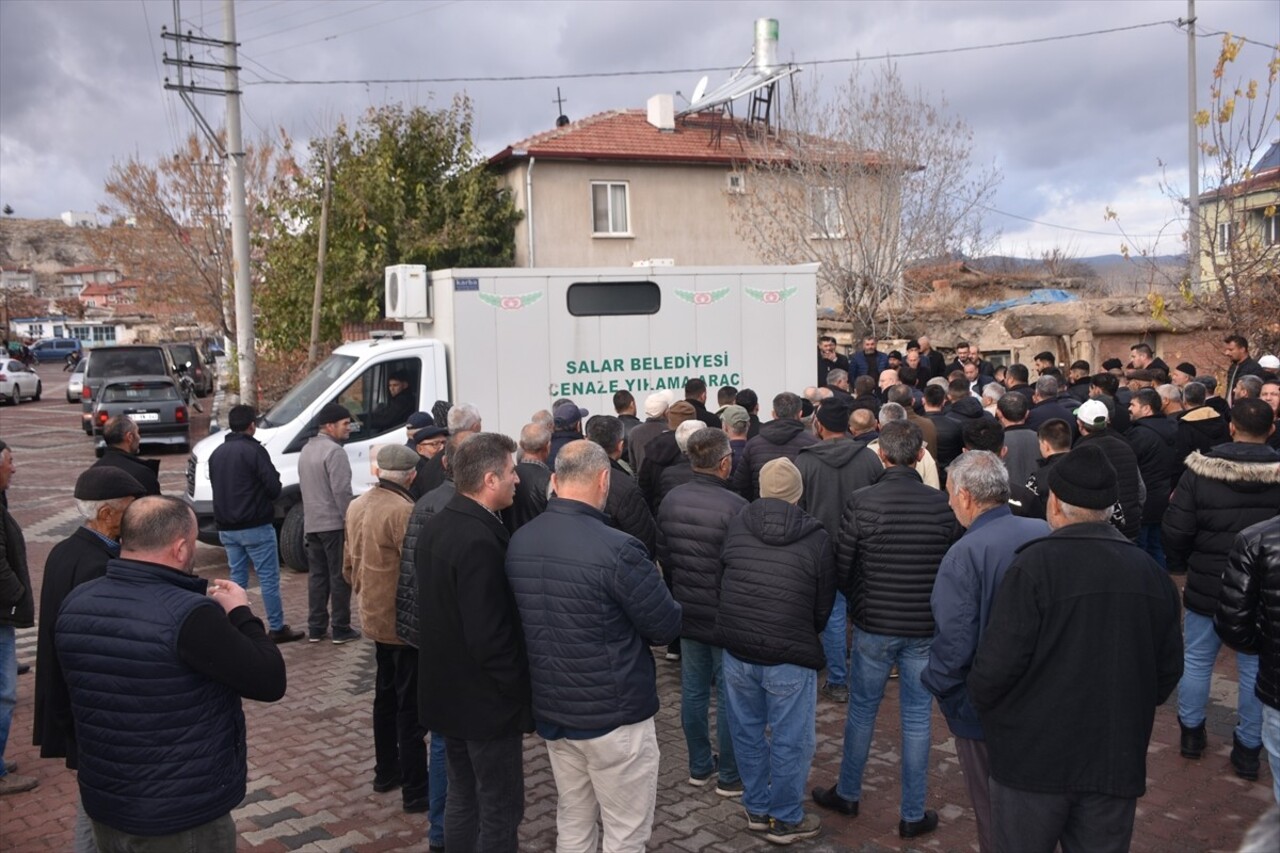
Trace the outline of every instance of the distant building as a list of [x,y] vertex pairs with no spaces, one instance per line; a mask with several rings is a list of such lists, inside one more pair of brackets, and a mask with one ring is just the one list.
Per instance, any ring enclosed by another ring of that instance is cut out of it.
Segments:
[[1275,276],[1280,267],[1280,190],[1280,141],[1276,141],[1253,167],[1250,176],[1245,180],[1209,191],[1200,195],[1201,245],[1201,277],[1205,287],[1216,287],[1218,279],[1228,279],[1238,274]]
[[0,266],[0,288],[11,293],[19,292],[34,293],[36,289],[35,275],[32,269],[19,266]]
[[85,265],[61,269],[56,273],[61,280],[57,288],[58,296],[64,298],[79,298],[81,291],[86,284],[112,284],[121,278],[120,274],[116,269],[99,265]]
[[61,219],[66,226],[71,227],[97,228],[99,224],[96,213],[86,212],[65,211],[61,215]]
[[85,284],[76,296],[86,308],[99,308],[114,309],[122,307],[131,307],[137,302],[138,290],[144,283],[140,281],[127,279],[110,283],[92,282]]

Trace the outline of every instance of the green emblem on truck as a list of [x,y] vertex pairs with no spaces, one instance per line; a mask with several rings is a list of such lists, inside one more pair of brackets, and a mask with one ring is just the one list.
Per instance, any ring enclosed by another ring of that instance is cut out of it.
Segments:
[[513,296],[504,296],[488,293],[477,293],[478,297],[486,304],[505,310],[518,310],[528,306],[538,301],[543,297],[544,293],[540,291],[536,291]]
[[705,305],[717,302],[725,297],[729,292],[730,288],[727,287],[707,292],[698,292],[678,289],[674,291],[679,298],[696,305]]
[[761,290],[750,288],[744,288],[744,292],[749,296],[756,300],[767,303],[776,303],[784,301],[793,295],[798,291],[798,287],[791,287],[780,290]]

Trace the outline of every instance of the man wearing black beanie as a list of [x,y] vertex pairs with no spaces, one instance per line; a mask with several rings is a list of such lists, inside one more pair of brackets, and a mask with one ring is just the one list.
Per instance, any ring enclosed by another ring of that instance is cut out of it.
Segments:
[[1060,840],[1068,848],[1122,852],[1130,847],[1137,798],[1145,793],[1146,755],[1156,709],[1172,692],[1182,672],[1181,612],[1176,587],[1154,560],[1107,522],[1117,498],[1117,474],[1101,449],[1085,444],[1073,450],[1048,473],[1047,519],[1054,533],[1020,548],[998,591],[967,684],[987,740],[990,759],[992,818],[996,850],[1052,850]]

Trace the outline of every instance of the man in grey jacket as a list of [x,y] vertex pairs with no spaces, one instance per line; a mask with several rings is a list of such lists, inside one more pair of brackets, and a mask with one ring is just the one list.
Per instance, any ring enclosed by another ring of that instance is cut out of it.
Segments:
[[360,634],[350,627],[350,606],[351,588],[342,575],[345,515],[353,498],[351,466],[342,444],[350,434],[351,414],[345,407],[335,403],[324,405],[316,417],[318,432],[303,446],[298,463],[298,475],[303,502],[305,543],[309,573],[308,582],[309,615],[308,622],[308,641],[314,643],[324,640],[330,620],[329,604],[332,604],[333,644],[338,645],[360,638]]

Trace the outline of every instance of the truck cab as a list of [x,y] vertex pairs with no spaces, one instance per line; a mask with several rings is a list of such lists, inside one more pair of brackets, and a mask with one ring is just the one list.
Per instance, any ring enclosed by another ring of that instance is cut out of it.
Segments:
[[[444,348],[438,341],[422,338],[385,337],[343,344],[273,407],[259,417],[255,438],[266,447],[283,483],[282,495],[276,502],[276,522],[280,530],[280,554],[282,561],[297,571],[307,570],[303,546],[303,518],[297,464],[302,447],[316,434],[315,416],[324,405],[336,402],[352,414],[351,433],[344,446],[351,463],[354,493],[361,494],[376,482],[372,462],[379,446],[406,441],[404,420],[391,424],[380,416],[392,406],[389,384],[393,374],[407,379],[409,387],[401,393],[414,395],[415,405],[407,411],[430,411],[437,400],[448,399],[448,384]],[[200,540],[208,544],[219,544],[214,516],[208,466],[209,455],[226,439],[221,431],[201,440],[188,458],[186,495],[198,518]]]

